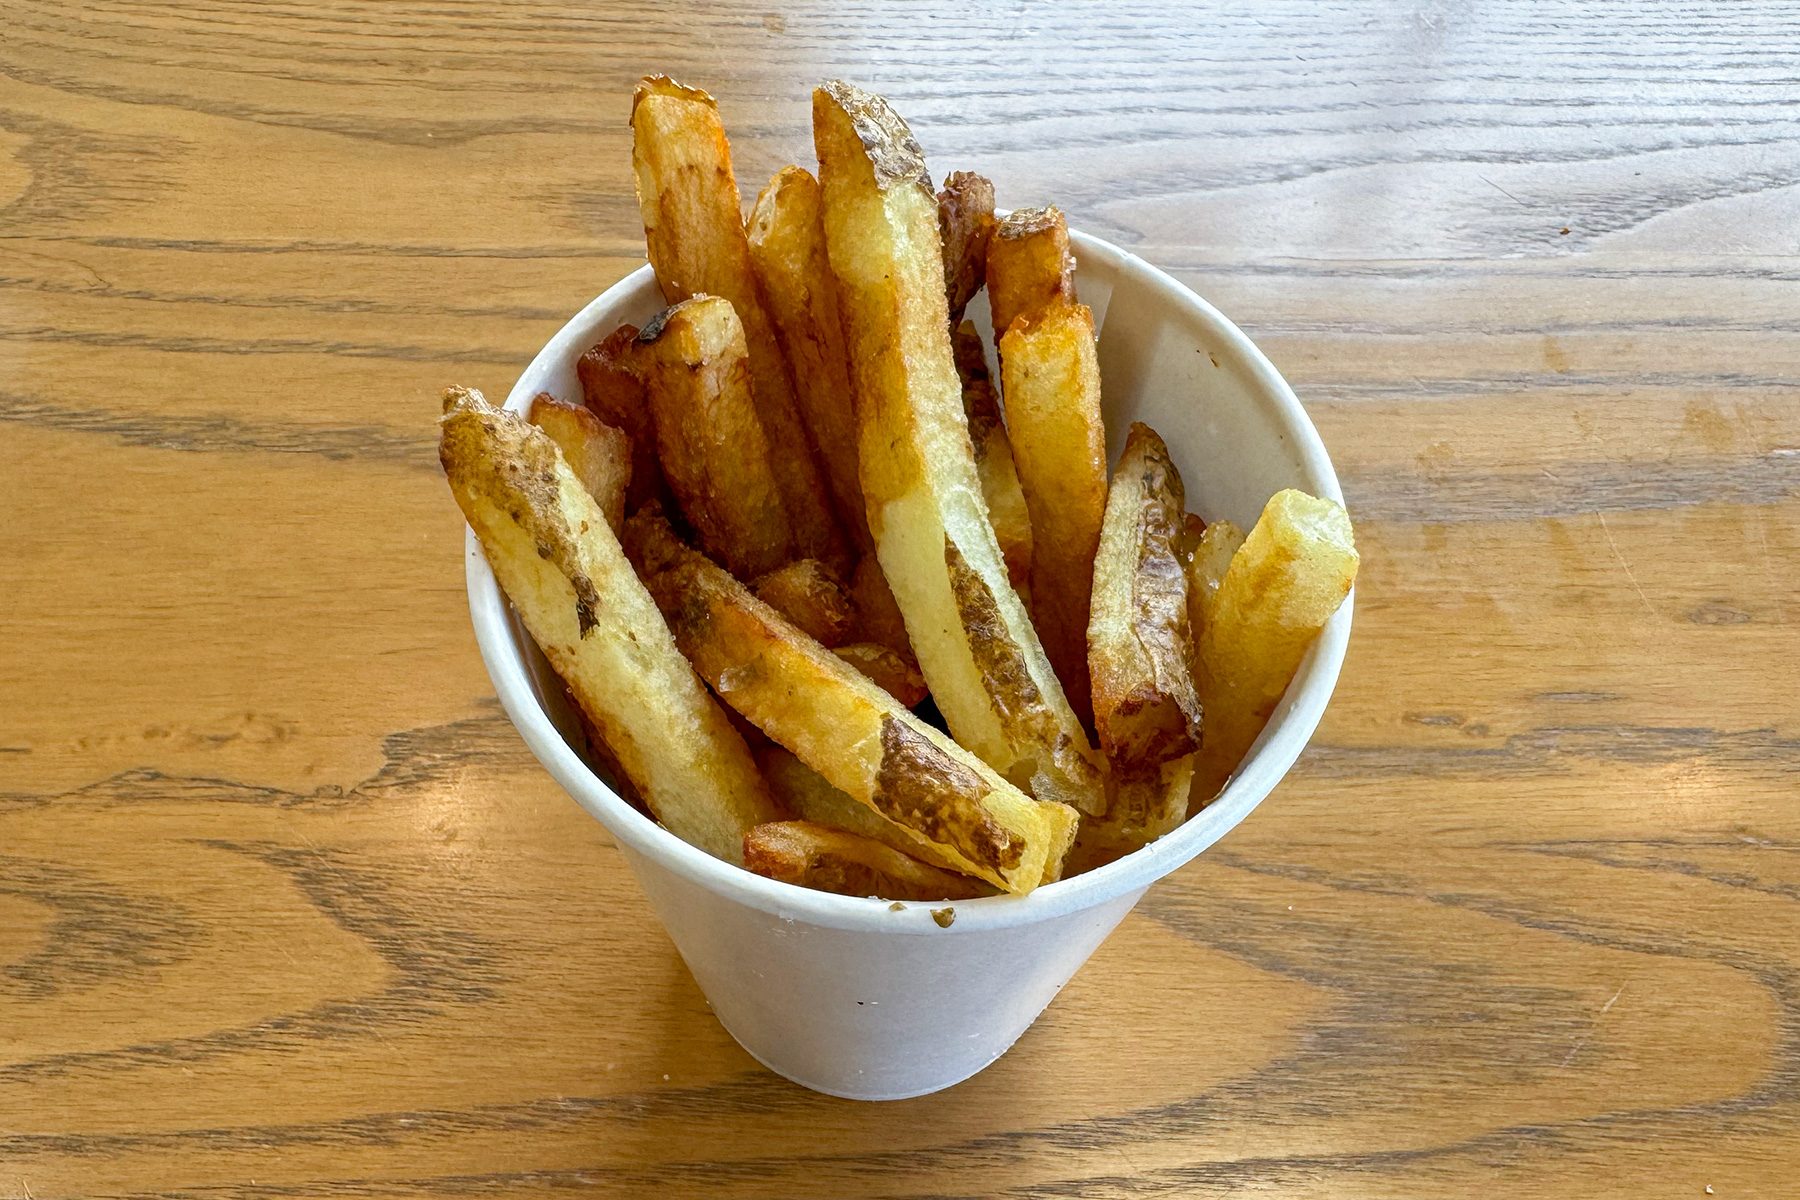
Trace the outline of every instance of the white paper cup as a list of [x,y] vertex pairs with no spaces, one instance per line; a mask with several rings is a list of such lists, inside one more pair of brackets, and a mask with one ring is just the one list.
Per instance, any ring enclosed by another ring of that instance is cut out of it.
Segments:
[[[771,1070],[814,1090],[856,1099],[898,1099],[934,1092],[971,1077],[1006,1051],[1155,881],[1187,862],[1243,819],[1291,767],[1321,717],[1342,663],[1351,623],[1350,602],[1331,620],[1248,759],[1220,798],[1178,830],[1116,863],[1019,897],[994,897],[934,907],[824,894],[756,876],[688,846],[629,806],[570,748],[575,726],[554,676],[510,611],[472,534],[467,541],[467,579],[476,638],[502,704],[541,764],[616,837],[654,910],[728,1032]],[[1319,437],[1288,386],[1256,347],[1216,310],[1166,274],[1106,242],[1072,232],[1081,298],[1095,314],[1111,455],[1118,454],[1130,420],[1146,420],[1163,435],[1182,473],[1192,510],[1250,528],[1270,494],[1288,485],[1341,501],[1340,487]],[[521,411],[539,391],[579,403],[577,356],[623,321],[641,323],[663,305],[650,268],[645,265],[589,304],[543,348],[514,386],[506,405]],[[988,332],[984,297],[968,314]],[[954,922],[942,928],[932,908],[954,908]]]

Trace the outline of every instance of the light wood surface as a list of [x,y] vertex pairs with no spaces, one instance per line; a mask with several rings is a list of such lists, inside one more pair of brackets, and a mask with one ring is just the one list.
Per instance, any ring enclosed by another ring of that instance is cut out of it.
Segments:
[[[1308,1197],[1791,1195],[1800,1171],[1800,159],[1796,9],[1767,4],[990,5],[135,3],[93,6],[0,3],[0,432],[8,509],[0,555],[0,1196],[940,1196],[1274,1195]],[[1008,1057],[946,1095],[877,1107],[811,1095],[762,1071],[717,1027],[603,831],[539,770],[495,705],[467,624],[459,519],[433,461],[435,394],[453,380],[499,393],[566,316],[642,259],[624,119],[632,80],[662,68],[721,96],[746,189],[808,150],[806,88],[839,73],[893,96],[942,172],[982,168],[1007,206],[1057,201],[1075,222],[1172,270],[1244,325],[1305,399],[1343,475],[1364,556],[1356,632],[1338,695],[1309,754],[1245,826],[1157,888]]]

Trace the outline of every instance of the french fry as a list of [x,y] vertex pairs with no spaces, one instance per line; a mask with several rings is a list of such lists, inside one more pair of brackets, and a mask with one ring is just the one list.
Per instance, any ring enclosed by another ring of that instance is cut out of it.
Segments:
[[1016,893],[1029,892],[1055,867],[1072,840],[1077,817],[1072,808],[1027,797],[952,740],[918,719],[867,678],[792,626],[719,567],[694,552],[647,581],[681,649],[722,700],[858,802],[914,831],[937,846],[937,861]]
[[902,615],[875,555],[870,553],[859,560],[852,575],[850,592],[856,613],[856,628],[860,639],[879,644],[893,651],[907,663],[916,665]]
[[577,359],[577,372],[586,406],[599,420],[625,433],[631,452],[631,468],[626,497],[626,512],[633,511],[663,491],[662,471],[658,460],[653,418],[642,382],[628,366],[628,360],[639,331],[635,325],[623,324]]
[[1056,207],[1017,210],[999,221],[987,244],[986,280],[993,326],[997,343],[1020,317],[1059,301],[1075,303],[1074,261],[1070,249],[1065,217]]
[[1033,532],[1031,575],[1032,610],[1050,658],[1077,714],[1090,716],[1085,644],[1093,569],[1107,497],[1107,462],[1092,314],[1085,306],[1059,301],[1016,318],[999,343],[1007,429]]
[[732,306],[720,297],[703,296],[680,302],[650,320],[640,332],[631,361],[646,384],[665,479],[702,547],[742,577],[755,577],[777,568],[794,558],[794,539],[777,480],[770,444],[753,401],[743,331]]
[[1200,695],[1207,719],[1192,795],[1194,806],[1208,802],[1236,769],[1280,701],[1312,641],[1352,588],[1359,562],[1349,517],[1339,504],[1288,488],[1274,495],[1228,565],[1200,634]]
[[631,445],[625,433],[605,423],[584,406],[567,405],[545,392],[533,398],[528,417],[530,423],[543,430],[557,445],[567,463],[602,510],[610,528],[617,534],[623,522],[631,468]]
[[1194,632],[1193,645],[1197,661],[1200,634],[1212,621],[1212,612],[1220,587],[1233,557],[1245,541],[1245,533],[1229,520],[1219,520],[1205,527],[1184,565],[1188,579],[1188,600],[1191,626]]
[[819,186],[811,174],[796,165],[779,170],[755,201],[747,227],[751,259],[765,303],[792,371],[796,398],[823,463],[835,502],[838,522],[861,552],[871,548],[859,477],[855,417],[841,318],[824,242]]
[[915,901],[960,900],[993,893],[975,880],[925,864],[882,843],[856,834],[805,821],[784,821],[757,826],[745,835],[743,851],[746,869],[766,877],[835,894]]
[[872,642],[860,642],[836,646],[834,651],[840,658],[881,687],[906,709],[914,708],[924,700],[928,692],[925,681],[915,664],[888,647]]
[[995,225],[993,183],[975,172],[957,171],[948,176],[937,196],[942,251],[950,322],[954,325],[960,322],[965,308],[983,285],[989,240]]
[[1087,637],[1096,729],[1109,761],[1115,791],[1105,817],[1086,821],[1077,839],[1083,856],[1116,857],[1172,830],[1187,816],[1188,786],[1201,736],[1202,710],[1192,674],[1192,641],[1186,578],[1181,560],[1185,501],[1183,484],[1161,438],[1146,425],[1134,422],[1114,472],[1094,570],[1091,614]]
[[755,580],[751,586],[754,594],[801,630],[828,647],[840,646],[849,635],[854,623],[854,613],[850,599],[844,588],[822,564],[812,559],[801,559],[788,564]]
[[847,562],[844,543],[832,515],[824,473],[797,406],[792,379],[756,281],[724,127],[711,95],[659,75],[641,79],[634,92],[631,120],[635,177],[649,257],[666,300],[671,304],[705,293],[729,300],[743,326],[758,413],[770,443],[783,449],[783,469],[777,479],[799,554],[837,564]]
[[1013,587],[1028,601],[1033,540],[1029,513],[1018,476],[1011,446],[987,365],[981,340],[972,322],[964,321],[953,332],[953,353],[961,382],[964,407],[984,499]]
[[[911,857],[957,872],[960,860],[907,827],[854,800],[782,747],[771,745],[756,752],[758,764],[774,797],[787,811],[807,821],[854,833],[891,847]],[[1070,858],[1054,853],[1042,882],[1047,884],[1063,877]]]
[[656,605],[633,571],[597,505],[547,436],[517,415],[489,407],[478,392],[455,387],[446,392],[439,456],[453,493],[514,608],[657,820],[677,836],[722,859],[741,864],[744,833],[773,818],[777,814],[748,749],[682,657]]
[[918,145],[886,101],[835,80],[814,91],[814,134],[824,198],[827,246],[844,316],[857,398],[861,479],[880,564],[904,616],[914,652],[937,703],[958,740],[997,771],[1038,797],[1097,813],[1104,807],[1104,765],[1070,706],[1019,597],[1013,589],[981,492],[952,352],[935,200]]
[[756,760],[774,800],[797,818],[868,837],[925,862],[939,862],[946,856],[934,843],[836,788],[789,751],[773,743],[757,752]]

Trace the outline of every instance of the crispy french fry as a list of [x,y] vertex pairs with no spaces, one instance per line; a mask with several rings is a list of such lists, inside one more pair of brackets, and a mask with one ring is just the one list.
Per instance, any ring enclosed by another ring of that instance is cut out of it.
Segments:
[[1053,206],[1015,211],[999,221],[988,241],[986,279],[995,337],[1001,339],[1019,317],[1059,301],[1076,302],[1073,261],[1064,214]]
[[796,398],[823,463],[835,503],[838,522],[862,552],[871,547],[858,470],[855,415],[841,319],[824,241],[819,186],[811,174],[796,165],[779,170],[755,201],[747,227],[751,258],[764,301],[791,367]]
[[846,326],[858,409],[861,476],[869,519],[883,571],[905,618],[912,646],[938,705],[961,744],[1035,796],[1098,812],[1104,807],[1104,765],[1070,706],[1019,597],[1013,589],[981,492],[952,352],[935,200],[918,145],[885,100],[835,80],[814,91],[814,133],[824,197],[827,246]]
[[1186,578],[1181,560],[1185,499],[1182,481],[1160,437],[1144,423],[1133,423],[1113,475],[1094,572],[1091,614],[1087,637],[1096,729],[1111,766],[1115,791],[1105,816],[1084,823],[1077,845],[1106,847],[1105,857],[1127,852],[1174,829],[1187,815],[1187,787],[1201,735],[1201,708],[1192,673],[1192,642]]
[[945,735],[919,720],[868,679],[791,625],[720,568],[696,553],[651,577],[649,584],[680,646],[699,673],[728,704],[858,802],[911,829],[939,847],[937,861],[1016,893],[1032,891],[1071,843],[1077,818],[1072,808],[1027,797]]
[[1087,639],[1096,727],[1102,747],[1119,773],[1195,752],[1200,742],[1201,707],[1190,668],[1192,641],[1186,578],[1180,559],[1185,497],[1182,481],[1162,439],[1146,424],[1133,422],[1113,477],[1094,569],[1092,603]]
[[870,553],[859,560],[852,575],[850,591],[856,613],[856,627],[859,639],[879,644],[893,651],[907,663],[916,665],[916,658],[911,649],[903,618],[875,555]]
[[1033,543],[1030,517],[1015,465],[1012,449],[988,369],[982,342],[972,322],[963,321],[953,333],[953,353],[961,382],[963,401],[984,499],[1014,588],[1028,601]]
[[703,296],[680,302],[650,320],[639,335],[631,361],[646,383],[665,479],[703,548],[744,578],[761,575],[792,560],[795,548],[788,513],[782,502],[770,445],[753,400],[743,332],[732,306],[720,297]]
[[1099,374],[1091,313],[1085,306],[1058,301],[1016,319],[1000,341],[1003,395],[1014,460],[1028,510],[1034,539],[1031,566],[1032,609],[1045,647],[1078,715],[1090,715],[1085,644],[1094,559],[1106,504],[1107,469]]
[[635,178],[649,256],[666,300],[671,304],[704,293],[729,300],[743,325],[757,410],[771,444],[782,448],[784,466],[777,480],[800,555],[839,564],[847,562],[844,542],[832,514],[824,472],[797,406],[792,379],[756,281],[724,127],[712,96],[659,75],[641,79],[634,93],[631,116]]
[[557,445],[567,463],[600,507],[610,528],[617,534],[623,522],[631,468],[631,445],[625,433],[601,420],[585,407],[566,404],[545,392],[534,397],[527,419],[546,433]]
[[975,172],[957,171],[948,176],[937,196],[940,229],[949,314],[952,324],[960,323],[965,307],[983,286],[988,243],[995,225],[993,183]]
[[1227,568],[1200,634],[1200,695],[1207,719],[1192,795],[1195,806],[1208,802],[1236,769],[1283,696],[1312,641],[1352,588],[1359,561],[1349,518],[1339,504],[1288,488],[1272,497]]
[[[850,797],[782,747],[771,745],[757,751],[757,762],[774,797],[789,812],[807,821],[858,834],[889,846],[909,856],[959,873],[960,859],[924,837]],[[1074,861],[1072,849],[1069,855],[1051,854],[1043,883],[1054,882],[1064,876],[1066,867]]]
[[1194,632],[1193,646],[1197,661],[1200,634],[1211,621],[1213,608],[1221,585],[1233,557],[1245,541],[1245,533],[1231,521],[1221,520],[1205,526],[1185,564],[1188,581],[1188,599],[1191,627]]
[[816,560],[801,558],[755,580],[752,585],[753,593],[801,630],[828,647],[840,646],[849,635],[854,623],[854,612],[847,592],[828,569]]
[[744,865],[755,874],[817,890],[852,896],[871,896],[886,900],[960,900],[993,893],[974,879],[931,866],[870,838],[806,821],[784,821],[757,826],[744,836]]
[[454,496],[481,542],[494,573],[530,633],[565,682],[659,822],[685,840],[727,861],[742,862],[742,837],[751,827],[775,818],[776,811],[748,750],[680,653],[656,605],[633,571],[596,504],[547,436],[516,415],[489,407],[478,392],[454,387],[446,392],[439,455]]
[[915,665],[890,648],[873,642],[859,642],[835,647],[835,654],[885,690],[904,707],[911,709],[921,703],[928,693],[924,678]]
[[625,323],[583,354],[576,364],[586,406],[599,420],[625,433],[631,452],[631,468],[626,497],[626,511],[631,511],[660,494],[664,486],[657,454],[653,418],[643,384],[629,367],[628,360],[639,331],[636,326]]

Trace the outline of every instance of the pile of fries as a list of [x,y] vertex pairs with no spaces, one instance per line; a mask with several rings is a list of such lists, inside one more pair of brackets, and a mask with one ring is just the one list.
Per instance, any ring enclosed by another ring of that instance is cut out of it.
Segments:
[[[1109,862],[1172,830],[1216,795],[1267,721],[1315,635],[1350,590],[1359,561],[1343,508],[1292,490],[1276,494],[1249,533],[1187,513],[1182,480],[1156,432],[1136,423],[1109,474],[1092,313],[1080,303],[1064,214],[1049,206],[996,217],[991,182],[956,171],[936,193],[911,131],[884,99],[834,80],[812,95],[817,176],[795,165],[776,173],[745,220],[723,125],[712,97],[658,75],[638,84],[632,110],[633,164],[650,260],[667,306],[642,327],[619,327],[580,358],[581,405],[540,394],[522,417],[459,387],[446,392],[440,458],[454,494],[511,603],[584,714],[591,753],[653,820],[704,851],[772,878],[844,894],[924,901],[1015,893]],[[993,319],[998,376],[964,307],[985,286]]]

